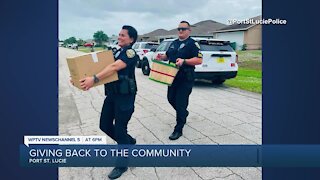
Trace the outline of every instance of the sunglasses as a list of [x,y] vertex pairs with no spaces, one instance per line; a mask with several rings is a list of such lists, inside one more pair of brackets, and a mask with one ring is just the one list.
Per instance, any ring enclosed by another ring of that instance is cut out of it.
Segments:
[[188,30],[191,28],[180,27],[176,29],[179,31],[183,31]]

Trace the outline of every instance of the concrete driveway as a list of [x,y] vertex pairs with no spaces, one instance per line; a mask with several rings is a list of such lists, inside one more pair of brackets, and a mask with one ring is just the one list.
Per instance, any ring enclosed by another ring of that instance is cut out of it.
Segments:
[[[196,82],[190,97],[190,104],[188,108],[190,113],[182,137],[176,141],[170,141],[168,137],[172,131],[175,124],[175,111],[167,101],[166,96],[167,87],[149,80],[147,77],[142,74],[141,69],[136,69],[136,75],[138,86],[138,93],[136,98],[135,111],[132,118],[129,123],[128,128],[129,134],[138,139],[136,144],[261,144],[262,130],[262,100],[261,95],[223,86],[215,86],[209,83],[203,82]],[[99,117],[104,98],[104,93],[103,86],[93,88],[86,92],[73,87],[69,82],[69,73],[66,61],[66,57],[84,54],[74,50],[60,47],[59,50],[59,135],[105,135],[99,128]],[[130,168],[120,179],[188,179],[193,180],[197,179],[201,180],[205,179],[252,180],[262,179],[261,168],[211,168],[206,167],[186,168],[177,168],[149,167],[147,168]],[[97,180],[104,179],[108,179],[107,175],[113,168],[98,168],[94,167],[82,168],[72,168],[59,168],[59,179],[93,179]],[[109,138],[107,143],[114,144],[115,142]]]

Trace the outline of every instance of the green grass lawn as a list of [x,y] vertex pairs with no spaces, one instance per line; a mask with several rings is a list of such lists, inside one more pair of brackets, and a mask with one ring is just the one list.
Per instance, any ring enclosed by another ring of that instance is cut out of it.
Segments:
[[[91,52],[91,48],[87,47],[80,46],[79,48],[78,46],[78,51],[85,52],[86,53],[90,53]],[[94,47],[94,51],[99,51],[104,50],[102,47]]]
[[237,77],[232,79],[226,80],[225,85],[238,88],[249,91],[259,93],[263,92],[262,91],[262,74],[261,70],[255,70],[243,68],[240,67],[238,71]]
[[225,85],[238,88],[249,91],[257,93],[262,93],[262,63],[261,58],[262,60],[262,55],[261,50],[252,50],[250,51],[239,51],[237,52],[239,57],[239,65],[238,63],[239,68],[238,72],[237,77],[232,79],[226,80]]

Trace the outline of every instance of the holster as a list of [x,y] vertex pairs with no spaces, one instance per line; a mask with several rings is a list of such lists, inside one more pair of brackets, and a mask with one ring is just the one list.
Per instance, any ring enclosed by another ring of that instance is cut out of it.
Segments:
[[130,78],[127,76],[119,76],[119,94],[124,94],[122,95],[129,94],[135,94],[137,90],[137,88],[136,84],[135,79]]
[[135,79],[129,79],[129,90],[130,94],[135,94],[137,91],[137,87]]

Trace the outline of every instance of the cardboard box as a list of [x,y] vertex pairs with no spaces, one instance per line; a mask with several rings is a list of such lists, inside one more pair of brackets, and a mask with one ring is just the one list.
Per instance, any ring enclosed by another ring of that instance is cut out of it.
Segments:
[[160,61],[154,60],[153,61],[149,77],[149,79],[157,82],[171,86],[172,83],[179,69],[174,65],[165,63]]
[[[71,57],[67,58],[67,61],[71,77],[73,81],[75,86],[80,89],[81,89],[79,80],[85,77],[91,77],[95,74],[99,73],[100,72],[107,66],[111,64],[115,61],[111,50],[107,51],[103,51],[91,53],[75,57]],[[94,86],[96,86],[111,82],[118,80],[118,74],[116,73],[106,78],[102,79],[101,79],[99,83],[94,84]]]

